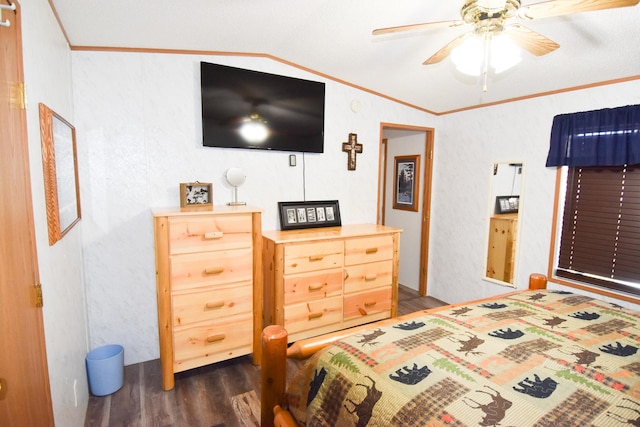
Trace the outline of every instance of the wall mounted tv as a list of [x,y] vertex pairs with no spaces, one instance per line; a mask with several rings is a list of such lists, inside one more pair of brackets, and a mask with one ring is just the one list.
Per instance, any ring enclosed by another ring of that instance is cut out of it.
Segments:
[[[201,62],[201,87],[203,146],[213,147],[236,148],[322,153],[324,144],[324,127],[325,83],[209,63]],[[242,125],[258,123],[264,132],[266,126],[267,133],[261,138],[243,137],[240,132]]]

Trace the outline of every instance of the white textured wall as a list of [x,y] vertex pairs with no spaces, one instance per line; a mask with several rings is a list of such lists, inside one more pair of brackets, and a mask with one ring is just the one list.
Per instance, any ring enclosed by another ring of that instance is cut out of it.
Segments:
[[[303,162],[306,167],[306,200],[339,199],[343,224],[376,221],[377,185],[380,122],[435,127],[439,118],[326,79],[325,153],[298,155],[298,167],[289,167],[288,153],[201,147],[199,65],[201,60],[324,82],[320,77],[274,61],[260,58],[197,56],[193,55],[73,51],[72,55],[75,120],[77,131],[83,218],[84,258],[91,347],[116,342],[125,346],[125,364],[158,358],[158,348],[151,207],[178,205],[178,183],[192,181],[213,182],[214,204],[224,204],[232,199],[232,189],[224,182],[223,174],[230,167],[240,167],[247,172],[246,183],[238,190],[240,199],[263,209],[263,230],[278,229],[277,201],[303,200]],[[340,149],[350,132],[356,132],[364,152],[358,155],[357,171],[347,171],[346,156]],[[358,98],[363,106],[359,113],[353,113],[349,104]]]
[[552,120],[555,115],[560,114],[640,103],[640,81],[629,82],[554,95],[443,116],[440,128],[436,132],[438,143],[435,151],[429,291],[431,295],[451,303],[493,295],[509,290],[502,286],[482,280],[488,224],[487,207],[492,164],[497,161],[523,160],[524,164],[524,190],[521,196],[521,222],[520,249],[515,280],[518,288],[526,288],[530,272],[547,272],[554,196],[555,168],[545,168]]
[[[158,358],[151,207],[178,204],[178,183],[196,180],[214,183],[214,203],[226,203],[233,195],[222,176],[231,165],[243,168],[249,176],[240,190],[240,198],[264,209],[263,230],[278,228],[276,201],[303,199],[301,154],[296,168],[288,167],[288,153],[205,148],[201,147],[198,61],[202,60],[321,81],[319,77],[268,59],[164,54],[72,51],[75,122],[78,130],[85,269],[91,347],[115,341],[125,346],[126,364]],[[377,188],[379,123],[383,122],[433,127],[436,131],[428,293],[450,303],[502,293],[509,289],[483,280],[487,236],[491,165],[496,161],[517,159],[525,162],[521,246],[515,285],[525,288],[529,272],[546,272],[555,172],[544,167],[551,121],[556,114],[639,102],[639,81],[533,99],[439,117],[435,117],[328,80],[324,154],[305,155],[307,200],[339,199],[344,223],[375,222]],[[346,171],[346,155],[340,149],[349,132],[355,132],[364,147],[356,171]],[[353,113],[348,106],[356,98],[364,105],[360,113]]]
[[[82,263],[82,221],[53,246],[49,246],[45,205],[38,104],[44,103],[73,124],[71,54],[47,0],[22,0],[22,12],[23,60],[28,103],[27,108],[27,125],[37,251],[40,278],[43,288],[43,314],[50,382],[55,422],[59,426],[83,426],[88,399],[88,389],[84,359],[88,349],[86,312]],[[76,381],[77,403],[74,396],[74,382]]]

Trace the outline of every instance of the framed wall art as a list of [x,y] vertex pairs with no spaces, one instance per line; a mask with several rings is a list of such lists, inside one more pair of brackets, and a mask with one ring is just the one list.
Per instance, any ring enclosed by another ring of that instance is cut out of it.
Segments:
[[281,228],[283,230],[324,227],[341,226],[341,220],[338,200],[332,200],[330,201],[310,201],[288,202],[278,202],[278,206]]
[[212,200],[213,200],[212,187],[211,183],[192,182],[190,183],[180,183],[180,206],[182,210],[207,210],[212,209],[213,205]]
[[394,182],[393,209],[405,210],[418,212],[419,186],[420,155],[409,155],[407,156],[398,156],[394,157]]

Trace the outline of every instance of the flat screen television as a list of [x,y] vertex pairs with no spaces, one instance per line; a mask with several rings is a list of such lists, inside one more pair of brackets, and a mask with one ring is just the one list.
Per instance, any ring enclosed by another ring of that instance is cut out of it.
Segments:
[[[201,62],[201,87],[203,146],[215,147],[322,153],[324,145],[325,83],[209,63]],[[249,123],[259,126],[263,132],[262,137],[245,137],[240,130]]]

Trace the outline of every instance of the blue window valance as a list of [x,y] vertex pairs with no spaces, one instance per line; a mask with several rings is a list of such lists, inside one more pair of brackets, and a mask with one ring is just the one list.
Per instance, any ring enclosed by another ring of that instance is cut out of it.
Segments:
[[546,166],[568,166],[573,167],[596,166],[615,166],[640,164],[640,105],[627,106],[568,114],[559,115],[554,117],[551,133],[550,147]]

